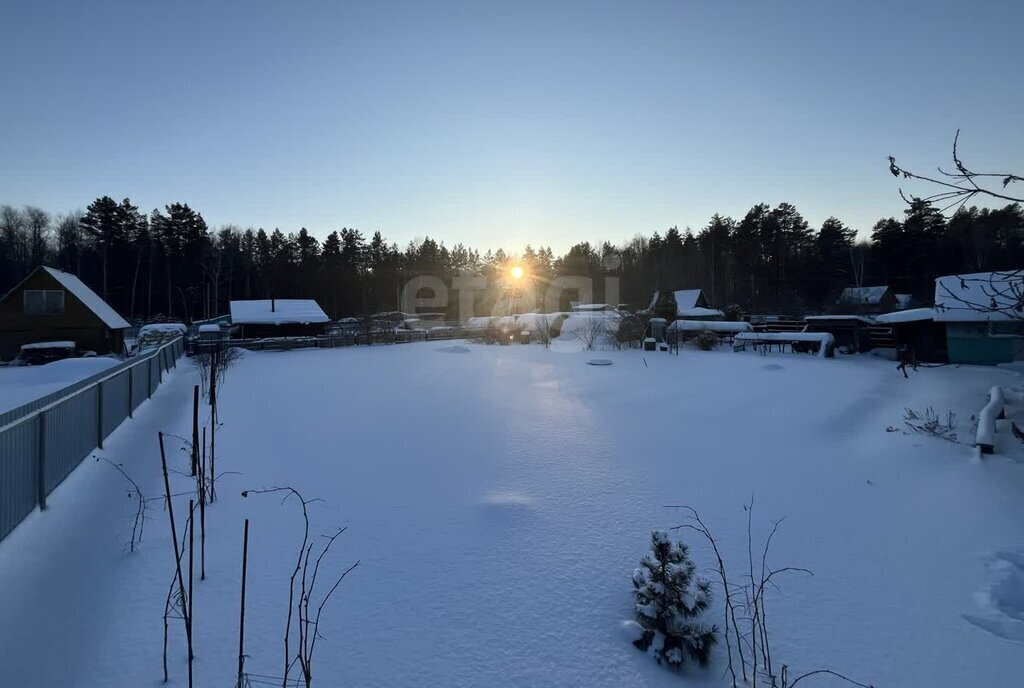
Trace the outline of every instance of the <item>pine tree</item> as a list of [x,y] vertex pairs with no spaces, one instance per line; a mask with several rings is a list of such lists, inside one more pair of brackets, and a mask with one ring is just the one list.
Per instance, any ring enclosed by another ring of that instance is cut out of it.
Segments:
[[709,582],[695,578],[695,566],[690,558],[687,545],[681,542],[673,542],[665,532],[653,531],[651,537],[652,552],[644,556],[639,567],[633,573],[636,620],[643,630],[642,635],[633,643],[637,648],[646,651],[653,647],[653,653],[659,664],[665,663],[677,668],[683,665],[688,657],[702,666],[708,665],[712,649],[717,642],[715,625],[709,628],[698,619],[710,607],[711,593]]

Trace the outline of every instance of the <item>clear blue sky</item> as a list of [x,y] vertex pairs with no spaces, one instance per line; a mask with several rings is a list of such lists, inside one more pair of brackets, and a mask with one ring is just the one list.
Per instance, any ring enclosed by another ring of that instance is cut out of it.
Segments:
[[1021,70],[1024,2],[710,2],[283,2],[23,2],[2,3],[0,50],[0,203],[37,205],[56,213],[83,207],[98,195],[129,196],[145,211],[175,201],[189,202],[214,226],[229,223],[293,231],[304,225],[319,236],[347,225],[400,242],[426,235],[485,248],[548,244],[559,251],[580,240],[620,240],[676,225],[700,228],[715,211],[739,217],[754,203],[790,201],[816,226],[831,213],[863,232],[880,216],[902,212],[896,182],[885,170],[890,152],[908,167],[947,163],[953,132],[960,127],[964,157],[975,166],[1024,170],[1024,77]]

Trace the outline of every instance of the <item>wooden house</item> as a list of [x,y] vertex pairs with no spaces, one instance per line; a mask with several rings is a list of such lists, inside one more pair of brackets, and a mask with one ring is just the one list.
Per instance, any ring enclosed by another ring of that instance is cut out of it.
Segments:
[[50,267],[40,266],[0,299],[0,359],[9,360],[16,357],[22,345],[57,341],[74,343],[78,352],[93,351],[99,354],[124,354],[124,335],[130,324],[98,295],[76,276]]

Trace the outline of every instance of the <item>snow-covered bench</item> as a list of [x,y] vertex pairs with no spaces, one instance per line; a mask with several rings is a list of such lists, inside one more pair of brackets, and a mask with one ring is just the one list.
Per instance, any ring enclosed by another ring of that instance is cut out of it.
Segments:
[[775,333],[753,332],[741,332],[734,335],[734,351],[744,350],[749,343],[755,350],[760,349],[764,354],[774,346],[778,346],[780,351],[784,351],[787,344],[794,353],[803,352],[814,353],[819,357],[832,357],[834,353],[835,341],[833,335],[829,333]]

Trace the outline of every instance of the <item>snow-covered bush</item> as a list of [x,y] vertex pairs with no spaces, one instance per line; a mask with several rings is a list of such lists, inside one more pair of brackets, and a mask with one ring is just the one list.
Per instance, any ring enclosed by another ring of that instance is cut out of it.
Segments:
[[640,567],[634,570],[632,578],[634,589],[636,620],[643,631],[633,644],[639,649],[652,652],[659,664],[666,663],[674,667],[681,667],[688,658],[703,666],[709,662],[712,649],[716,643],[717,627],[707,627],[699,618],[709,609],[711,601],[710,582],[695,578],[695,566],[690,558],[687,545],[682,542],[673,542],[665,531],[653,531],[651,537],[651,552],[642,558]]
[[636,315],[630,314],[623,317],[616,332],[615,339],[620,348],[623,346],[639,345],[643,337],[644,327],[640,319]]
[[693,339],[695,345],[702,351],[709,351],[718,345],[719,341],[717,335],[710,331],[706,330],[697,334]]

